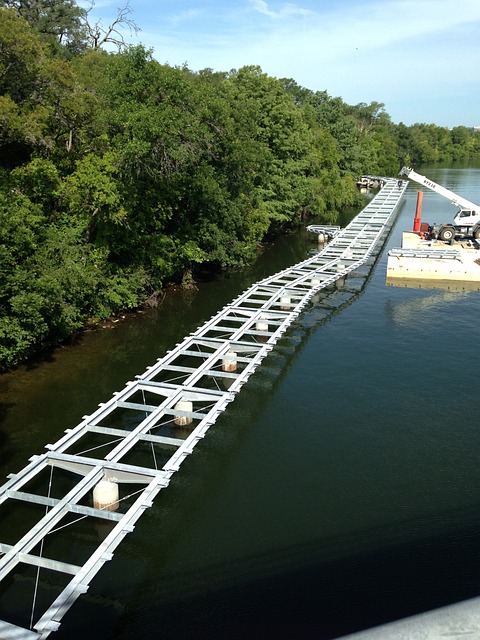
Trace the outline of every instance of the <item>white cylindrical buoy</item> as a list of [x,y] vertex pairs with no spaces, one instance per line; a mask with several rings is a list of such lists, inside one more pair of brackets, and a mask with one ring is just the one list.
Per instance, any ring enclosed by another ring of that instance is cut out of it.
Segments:
[[287,296],[282,296],[280,299],[280,309],[283,310],[290,310],[291,299]]
[[[346,279],[346,275],[343,275],[338,278],[335,283],[337,287],[342,287],[345,283]],[[337,272],[340,273],[345,269],[345,265],[338,263],[336,267]]]
[[118,510],[119,492],[118,486],[116,483],[106,480],[102,480],[93,488],[93,502],[94,508],[109,511],[114,511]]
[[313,287],[317,287],[320,283],[321,282],[320,279],[316,278],[312,278],[310,282]]
[[326,240],[326,236],[323,232],[319,232],[318,237],[318,243],[320,244],[324,244]]
[[[193,410],[193,402],[185,400],[181,400],[175,404],[175,410],[187,411],[192,412]],[[193,422],[193,418],[188,416],[176,416],[174,419],[174,424],[178,426],[184,426],[189,425]]]
[[237,369],[237,360],[235,351],[228,351],[222,361],[222,370],[225,372],[235,372]]
[[262,314],[256,324],[256,329],[257,331],[268,332],[268,324],[266,321],[267,317],[263,315]]

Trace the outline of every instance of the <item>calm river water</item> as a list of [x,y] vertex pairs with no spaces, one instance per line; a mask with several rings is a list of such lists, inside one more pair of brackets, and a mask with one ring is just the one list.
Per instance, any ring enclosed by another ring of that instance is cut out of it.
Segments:
[[[54,640],[204,639],[328,639],[480,594],[480,435],[477,390],[480,356],[480,293],[386,287],[386,250],[400,244],[401,232],[412,227],[418,185],[410,183],[404,207],[370,277],[348,277],[346,287],[307,309],[274,350],[145,515],[64,619]],[[112,329],[85,334],[77,345],[61,349],[44,361],[0,377],[0,482],[87,414],[223,306],[254,281],[303,259],[315,245],[303,232],[269,246],[253,268],[237,276],[203,284],[195,294],[169,294],[159,309],[125,318]],[[480,168],[435,168],[421,168],[427,176],[477,202],[480,197]],[[451,220],[456,208],[440,196],[424,190],[424,221]],[[0,594],[0,618],[7,607],[29,608]]]

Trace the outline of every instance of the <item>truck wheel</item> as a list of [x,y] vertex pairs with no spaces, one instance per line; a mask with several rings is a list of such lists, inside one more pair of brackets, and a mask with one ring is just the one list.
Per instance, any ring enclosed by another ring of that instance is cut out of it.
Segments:
[[480,227],[477,227],[473,232],[473,238],[476,239],[480,239]]
[[439,236],[440,240],[445,241],[449,241],[453,239],[454,239],[455,235],[454,229],[450,227],[446,227],[440,231]]

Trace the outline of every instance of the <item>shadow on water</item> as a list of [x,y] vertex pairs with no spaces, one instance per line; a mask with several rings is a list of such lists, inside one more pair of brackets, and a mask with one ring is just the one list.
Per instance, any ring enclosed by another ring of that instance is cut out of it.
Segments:
[[[458,601],[478,595],[472,587],[480,578],[480,552],[477,541],[480,522],[477,516],[454,533],[458,543],[452,548],[451,537],[442,523],[436,531],[435,521],[411,522],[401,531],[395,528],[357,533],[353,552],[350,538],[315,541],[176,574],[160,573],[131,598],[132,602],[110,626],[109,640],[125,640],[136,637],[147,637],[151,640],[174,637],[184,640],[233,640],[275,638],[279,640],[329,640],[451,603],[452,570],[460,571],[468,578],[456,592]],[[75,640],[86,636],[92,604],[118,608],[116,601],[109,602],[94,599],[84,600],[68,622],[68,639]],[[425,527],[429,533],[415,540],[412,532]],[[455,524],[457,514],[451,513],[447,517]]]
[[[4,431],[0,429],[0,466],[6,465],[11,457],[11,450],[9,446],[9,441],[8,434]],[[0,404],[0,425],[2,420],[2,414],[9,409],[4,405]]]
[[[12,452],[9,446],[9,437],[6,428],[3,426],[10,411],[11,411],[15,408],[15,404],[12,402],[8,402],[0,401],[0,466],[7,464]],[[3,385],[0,379],[0,394],[3,394],[5,390],[2,388],[7,386],[5,382]]]
[[[308,558],[308,549],[302,548],[299,552],[306,554],[303,566],[295,559],[294,569],[283,569],[278,575],[262,575],[250,581],[203,594],[198,593],[164,601],[161,610],[141,610],[140,628],[151,638],[168,636],[170,627],[176,636],[184,639],[213,638],[272,638],[285,639],[296,638],[325,640],[397,619],[449,603],[446,586],[451,578],[452,565],[465,570],[471,575],[470,584],[480,577],[478,547],[474,541],[478,528],[478,523],[474,530],[464,532],[467,542],[450,553],[450,538],[443,535],[429,539],[426,545],[418,542],[374,549],[348,558],[335,558],[330,562],[315,562]],[[225,566],[202,570],[203,579],[214,584],[217,571],[225,583],[225,574],[235,574],[236,566]],[[419,608],[416,593],[419,589],[429,595]],[[265,558],[251,558],[248,562],[254,563],[256,568],[262,566]],[[413,555],[418,559],[414,571],[409,563],[404,562]],[[475,595],[465,588],[464,593],[457,593],[460,599]],[[216,604],[205,612],[205,599],[208,593],[208,600]],[[449,562],[446,566],[437,559],[444,556],[449,552]],[[119,629],[112,637],[123,638]],[[190,583],[195,580],[191,575],[185,578]],[[208,630],[204,624],[204,617],[208,618]],[[131,625],[127,615],[127,627]],[[127,637],[133,637],[130,629]],[[365,585],[369,586],[366,596]],[[240,570],[244,570],[244,560]]]

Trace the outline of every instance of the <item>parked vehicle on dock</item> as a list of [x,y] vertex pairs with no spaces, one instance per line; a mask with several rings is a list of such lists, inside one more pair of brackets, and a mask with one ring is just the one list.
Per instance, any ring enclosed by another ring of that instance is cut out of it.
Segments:
[[457,238],[469,238],[480,239],[480,205],[474,203],[446,188],[434,182],[426,177],[415,172],[412,168],[404,166],[401,170],[399,174],[413,180],[448,199],[458,207],[458,211],[453,220],[453,223],[445,223],[432,226],[432,236],[446,242]]

